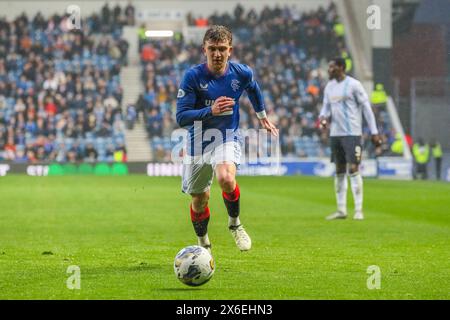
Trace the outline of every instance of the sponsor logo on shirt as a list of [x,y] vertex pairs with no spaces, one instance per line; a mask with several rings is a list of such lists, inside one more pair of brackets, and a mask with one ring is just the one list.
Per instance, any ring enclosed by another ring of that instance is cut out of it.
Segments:
[[208,89],[208,84],[200,84],[200,90],[205,91],[209,90]]
[[330,98],[330,102],[332,103],[336,103],[343,102],[347,100],[348,100],[352,99],[348,96],[331,96]]

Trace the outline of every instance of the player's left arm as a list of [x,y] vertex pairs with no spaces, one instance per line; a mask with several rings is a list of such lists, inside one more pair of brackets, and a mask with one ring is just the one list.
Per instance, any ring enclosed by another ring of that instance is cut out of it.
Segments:
[[260,87],[256,81],[253,77],[253,72],[248,66],[248,74],[249,78],[248,83],[245,89],[251,102],[252,106],[255,111],[258,118],[263,128],[264,128],[273,134],[271,135],[278,136],[279,133],[278,130],[274,125],[268,118],[265,110],[264,99]]
[[373,112],[368,96],[363,87],[361,83],[358,83],[355,87],[354,95],[356,100],[358,104],[362,107],[363,115],[369,127],[371,134],[372,138],[372,142],[376,147],[380,147],[382,143],[382,140],[379,134],[374,113]]
[[372,142],[376,147],[380,147],[382,144],[382,139],[378,131],[374,114],[370,104],[371,103],[367,101],[367,102],[363,104],[363,113],[366,120],[368,124],[372,137]]

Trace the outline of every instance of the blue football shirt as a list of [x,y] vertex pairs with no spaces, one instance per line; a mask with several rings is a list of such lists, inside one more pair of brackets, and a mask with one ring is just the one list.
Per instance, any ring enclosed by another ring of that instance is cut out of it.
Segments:
[[[178,90],[176,119],[178,124],[188,130],[188,151],[190,155],[194,155],[194,140],[197,141],[199,131],[194,132],[194,121],[201,121],[201,135],[203,136],[206,130],[211,129],[216,129],[220,131],[223,138],[223,142],[232,141],[238,141],[240,136],[239,129],[239,99],[245,89],[254,109],[258,113],[265,110],[264,101],[261,91],[258,84],[253,77],[253,71],[246,65],[229,61],[225,72],[221,75],[214,75],[208,68],[206,63],[201,64],[191,68],[186,72]],[[222,96],[233,98],[236,102],[233,111],[213,117],[211,108],[215,100]],[[202,152],[212,141],[203,141],[208,139],[202,139]]]

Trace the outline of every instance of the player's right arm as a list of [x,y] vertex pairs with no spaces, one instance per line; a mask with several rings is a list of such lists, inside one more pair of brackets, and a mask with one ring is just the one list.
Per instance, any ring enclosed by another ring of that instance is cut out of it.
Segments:
[[177,96],[177,103],[176,118],[177,122],[181,127],[191,125],[196,121],[206,120],[212,116],[212,112],[210,107],[200,108],[202,109],[196,109],[195,106],[197,97],[195,87],[194,70],[188,70],[184,76],[179,88]]
[[323,130],[324,129],[326,128],[328,124],[328,120],[331,116],[331,108],[328,97],[328,89],[327,91],[328,86],[327,85],[324,91],[323,106],[319,115],[320,126]]
[[177,122],[181,127],[191,125],[196,121],[206,120],[216,115],[233,110],[235,103],[233,99],[226,97],[221,97],[217,98],[212,106],[208,106],[199,109],[195,107],[197,97],[195,89],[195,81],[193,71],[189,70],[185,75],[180,86],[177,97],[177,105],[176,118]]

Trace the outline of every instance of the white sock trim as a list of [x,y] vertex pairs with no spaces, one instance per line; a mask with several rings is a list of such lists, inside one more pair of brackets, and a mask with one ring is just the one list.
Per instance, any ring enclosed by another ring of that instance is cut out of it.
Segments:
[[200,245],[204,246],[205,245],[210,245],[210,241],[208,235],[209,234],[204,235],[206,236],[198,237],[198,241]]
[[228,216],[229,220],[228,218],[228,224],[229,228],[231,226],[237,226],[241,224],[239,217],[239,216],[235,218]]

